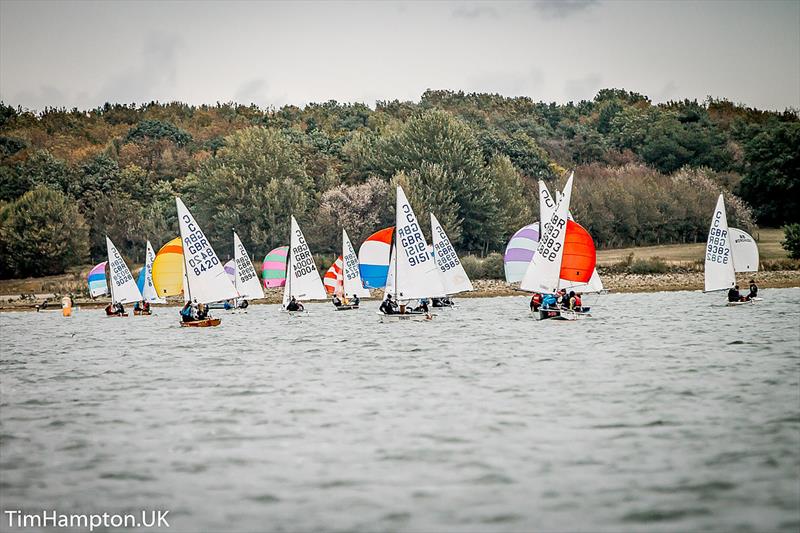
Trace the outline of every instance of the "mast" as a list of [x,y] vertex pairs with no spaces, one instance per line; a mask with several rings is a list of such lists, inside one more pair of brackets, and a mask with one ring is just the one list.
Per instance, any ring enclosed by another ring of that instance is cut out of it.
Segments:
[[110,255],[110,249],[108,245],[109,238],[106,234],[107,244],[107,255],[108,261],[107,265],[109,270],[108,280],[109,280],[110,293],[112,302],[112,306],[115,302],[114,291],[114,280],[112,272],[112,259]]
[[179,228],[181,235],[182,253],[182,257],[184,268],[184,273],[185,283],[188,294],[188,301],[191,305],[192,300],[191,293],[191,289],[188,276],[188,266],[186,262],[186,254],[184,249],[185,245],[184,238],[182,229],[183,227],[179,220]]

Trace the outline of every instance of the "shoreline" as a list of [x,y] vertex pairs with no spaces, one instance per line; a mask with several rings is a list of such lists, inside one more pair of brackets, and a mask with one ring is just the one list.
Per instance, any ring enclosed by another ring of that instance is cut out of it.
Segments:
[[[646,274],[606,274],[602,276],[605,288],[611,293],[639,293],[671,291],[702,291],[704,279],[703,272],[685,272],[680,273]],[[800,270],[780,270],[741,275],[739,280],[740,286],[745,287],[751,277],[755,279],[761,289],[770,289],[800,287]],[[0,312],[26,311],[35,312],[37,306],[47,299],[48,304],[46,310],[60,310],[60,294],[36,294],[36,299],[20,299],[18,295],[0,295]],[[473,281],[475,291],[459,294],[456,298],[482,298],[504,296],[521,296],[530,294],[500,280],[483,280]],[[75,298],[75,306],[87,309],[103,309],[111,300],[106,297],[92,300],[88,298]],[[266,290],[265,298],[251,301],[252,305],[281,303],[283,288]],[[183,304],[181,298],[171,298],[166,306],[178,306]],[[382,290],[372,290],[372,296],[377,299],[382,297]]]

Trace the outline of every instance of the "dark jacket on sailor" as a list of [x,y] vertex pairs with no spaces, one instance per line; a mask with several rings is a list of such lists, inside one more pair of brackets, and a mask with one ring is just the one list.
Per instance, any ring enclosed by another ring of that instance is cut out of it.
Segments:
[[749,298],[753,298],[757,297],[758,290],[758,286],[754,283],[751,283],[749,288],[749,292],[750,291],[748,296]]
[[741,300],[739,291],[735,288],[731,288],[728,293],[728,301],[731,302],[737,302]]

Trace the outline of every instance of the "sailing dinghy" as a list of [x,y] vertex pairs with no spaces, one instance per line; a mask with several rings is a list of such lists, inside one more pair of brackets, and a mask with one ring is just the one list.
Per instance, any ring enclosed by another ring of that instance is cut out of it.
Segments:
[[303,310],[289,311],[287,307],[292,299],[298,300],[302,299],[321,300],[327,299],[326,293],[321,280],[312,255],[302,232],[294,216],[291,216],[291,225],[290,244],[287,265],[282,307],[290,316],[296,316],[307,313]]
[[[709,231],[704,266],[704,292],[712,292],[730,290],[736,286],[736,272],[758,272],[759,256],[758,248],[752,236],[737,228],[732,228],[728,226],[723,194],[719,194]],[[728,301],[727,306],[735,306],[755,303],[761,298],[754,298],[740,301]]]
[[[585,284],[587,288],[595,272],[596,258],[596,251],[591,237],[585,229],[569,218],[569,209],[574,175],[571,174],[560,197],[555,209],[541,229],[542,234],[537,246],[520,284],[521,289],[528,291],[554,295],[562,289],[572,286],[581,287]],[[581,320],[591,316],[586,308],[579,311],[559,307],[552,309],[539,309],[539,319]],[[598,275],[594,284],[599,282]]]
[[360,305],[353,303],[354,297],[363,298],[370,298],[370,291],[365,288],[361,278],[360,267],[358,257],[346,231],[342,229],[342,248],[343,254],[337,258],[326,273],[324,281],[326,291],[330,294],[337,296],[342,301],[341,305],[335,307],[335,311],[342,311],[358,309]]
[[[109,284],[111,295],[111,308],[118,304],[135,303],[143,300],[142,295],[127,265],[111,240],[106,235],[110,284]],[[107,311],[107,316],[128,316],[128,313],[116,313],[112,314]]]
[[[159,297],[153,281],[153,274],[152,276],[153,265],[156,255],[149,240],[146,243],[146,248],[145,265],[140,271],[137,280],[137,285],[142,295],[143,301],[149,304],[155,303],[166,304],[166,299]],[[149,315],[152,313],[148,310],[134,308],[134,315]]]
[[440,276],[445,293],[439,301],[444,303],[437,306],[435,302],[431,305],[435,307],[454,307],[450,296],[463,292],[473,291],[474,287],[465,271],[451,242],[435,215],[431,212],[431,230],[434,259],[440,271]]
[[[176,201],[181,239],[186,296],[191,303],[204,304],[237,298],[239,294],[228,278],[221,262],[199,226],[180,198],[176,197]],[[221,319],[211,317],[188,322],[180,321],[181,327],[207,327],[220,325]]]
[[[387,279],[386,294],[392,294],[400,301],[423,299],[446,294],[440,275],[441,272],[429,250],[427,242],[411,206],[401,186],[397,186],[396,209],[395,244],[387,273],[391,280]],[[433,318],[433,314],[420,312],[405,312],[405,305],[401,303],[399,314],[388,314],[378,311],[383,320],[429,320]],[[395,292],[389,292],[392,288]]]

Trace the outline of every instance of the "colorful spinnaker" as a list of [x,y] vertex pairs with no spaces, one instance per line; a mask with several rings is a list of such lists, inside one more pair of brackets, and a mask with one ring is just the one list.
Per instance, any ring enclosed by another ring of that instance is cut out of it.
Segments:
[[323,281],[327,294],[332,295],[334,294],[341,297],[343,293],[343,263],[342,256],[339,256],[325,273]]
[[564,244],[564,252],[562,257],[561,268],[559,276],[561,280],[583,283],[588,282],[596,265],[596,249],[592,238],[584,228],[572,220],[567,219],[566,232]]
[[390,252],[394,227],[390,227],[378,231],[368,237],[361,245],[358,256],[361,279],[365,288],[383,288],[385,285],[389,268]]
[[286,268],[289,246],[281,246],[270,251],[265,257],[262,266],[262,281],[265,288],[285,287],[286,279]]
[[505,278],[508,283],[515,283],[521,281],[538,245],[540,233],[540,226],[539,222],[535,222],[520,229],[513,235],[506,248],[504,259]]
[[224,264],[224,268],[225,272],[232,283],[235,283],[236,279],[236,265],[235,260],[232,259]]
[[93,267],[90,271],[87,278],[89,288],[90,296],[94,298],[108,293],[108,286],[105,271],[108,261],[104,261]]
[[185,290],[185,284],[184,265],[181,238],[177,237],[163,245],[154,258],[152,270],[153,282],[158,295],[163,298],[176,295],[183,294],[186,302],[189,296]]
[[156,255],[149,240],[146,242],[146,258],[144,267],[140,271],[137,281],[137,285],[141,293],[144,300],[151,303],[166,303],[166,299],[160,298],[153,282],[152,273],[153,265]]

